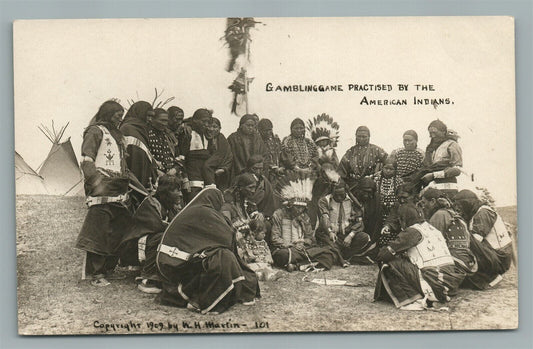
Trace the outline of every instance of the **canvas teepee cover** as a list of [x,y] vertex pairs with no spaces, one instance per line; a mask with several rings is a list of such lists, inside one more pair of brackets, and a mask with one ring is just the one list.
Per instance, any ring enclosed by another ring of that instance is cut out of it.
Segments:
[[16,195],[27,195],[48,194],[44,184],[43,178],[38,175],[24,160],[15,150],[15,169],[16,191]]
[[39,175],[44,179],[44,183],[49,194],[53,195],[80,196],[84,195],[83,186],[83,176],[71,143],[69,138],[64,142],[60,142],[65,129],[69,125],[67,124],[56,134],[52,124],[52,132],[42,125],[41,130],[52,143],[52,147],[46,159],[39,168]]

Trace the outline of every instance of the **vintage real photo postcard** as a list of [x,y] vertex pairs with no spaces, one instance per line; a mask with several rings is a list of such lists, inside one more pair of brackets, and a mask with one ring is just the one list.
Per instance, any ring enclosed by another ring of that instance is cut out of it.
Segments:
[[277,18],[22,20],[13,23],[14,47],[16,218],[18,291],[18,330],[20,335],[131,334],[387,331],[514,329],[518,327],[517,219],[514,39],[514,18],[498,17]]

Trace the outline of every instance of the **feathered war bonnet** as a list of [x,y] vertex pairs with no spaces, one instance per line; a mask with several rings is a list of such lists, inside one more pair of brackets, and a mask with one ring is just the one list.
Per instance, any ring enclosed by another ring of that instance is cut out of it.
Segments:
[[332,147],[336,147],[338,141],[339,135],[339,126],[328,114],[322,113],[322,114],[315,116],[312,120],[308,120],[307,128],[311,136],[312,140],[316,143],[322,140],[330,140]]
[[306,172],[295,171],[288,173],[278,181],[276,188],[277,193],[282,200],[283,205],[290,206],[294,205],[306,207],[312,198],[312,190],[316,177]]
[[342,181],[342,180],[339,174],[336,170],[333,164],[327,162],[322,165],[322,166],[320,171],[323,176],[323,178],[327,181],[332,184],[336,184]]

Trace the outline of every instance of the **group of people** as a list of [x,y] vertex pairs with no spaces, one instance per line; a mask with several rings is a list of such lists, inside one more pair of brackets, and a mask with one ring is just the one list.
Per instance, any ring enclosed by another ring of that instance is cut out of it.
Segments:
[[184,307],[203,313],[220,313],[237,303],[252,305],[260,296],[259,281],[275,282],[284,272],[328,270],[335,266],[346,267],[352,264],[373,264],[380,267],[374,299],[393,302],[399,309],[418,310],[448,301],[460,287],[483,289],[495,286],[510,267],[513,254],[510,235],[497,212],[473,192],[458,188],[457,177],[461,174],[462,154],[457,135],[438,119],[430,123],[428,129],[431,140],[425,151],[418,148],[418,134],[412,129],[403,133],[403,147],[388,154],[380,147],[370,143],[370,130],[364,126],[356,128],[356,142],[339,161],[336,152],[340,126],[329,116],[321,114],[306,122],[298,118],[292,121],[289,135],[282,140],[274,134],[272,121],[253,114],[242,115],[237,130],[226,138],[221,132],[221,123],[209,109],[197,109],[189,119],[179,107],[155,108],[144,100],[132,104],[124,117],[124,107],[112,99],[102,104],[84,132],[81,165],[89,209],[75,247],[86,251],[85,272],[94,286],[108,286],[111,279],[124,277],[116,269],[117,264],[139,268],[138,287],[143,292],[160,294],[156,299],[162,304]]

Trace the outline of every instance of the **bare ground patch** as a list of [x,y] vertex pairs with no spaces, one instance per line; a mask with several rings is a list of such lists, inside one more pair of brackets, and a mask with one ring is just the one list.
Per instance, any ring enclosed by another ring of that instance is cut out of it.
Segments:
[[[518,296],[516,267],[512,267],[503,280],[495,289],[484,291],[462,290],[448,305],[450,312],[404,312],[396,310],[390,303],[372,302],[377,270],[376,266],[352,266],[315,274],[287,273],[277,282],[261,283],[262,298],[253,306],[237,305],[221,315],[201,315],[182,309],[163,306],[154,303],[154,296],[141,293],[135,286],[132,275],[127,280],[113,281],[109,287],[96,288],[81,279],[82,251],[74,249],[74,243],[86,213],[83,198],[71,198],[47,196],[18,196],[16,204],[17,219],[18,315],[19,333],[25,335],[159,333],[237,332],[269,331],[273,332],[356,331],[395,331],[482,329],[510,329],[518,327]],[[340,279],[358,283],[359,287],[323,286],[304,281],[306,275],[312,278]],[[502,210],[503,219],[516,228],[516,206]],[[107,329],[101,324],[116,325]]]

